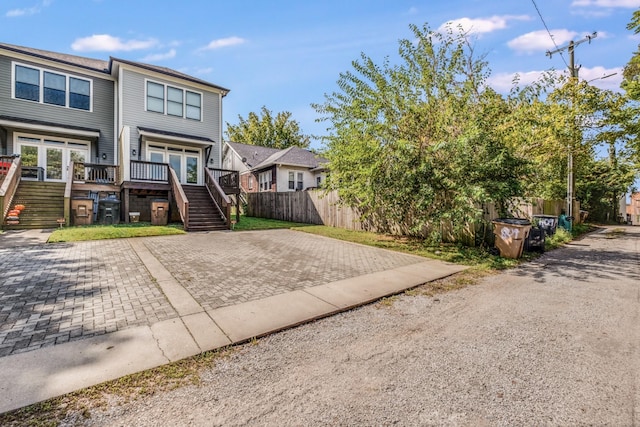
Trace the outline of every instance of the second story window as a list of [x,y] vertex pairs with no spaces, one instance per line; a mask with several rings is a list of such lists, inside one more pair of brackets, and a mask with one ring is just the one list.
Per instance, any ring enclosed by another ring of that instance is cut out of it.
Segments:
[[150,111],[199,121],[202,120],[202,94],[152,81],[146,81],[146,110]]
[[147,82],[147,110],[160,113],[164,113],[164,85],[159,84],[152,82]]
[[16,65],[15,70],[15,97],[17,98],[35,101],[40,101],[40,75],[39,70],[23,66]]
[[91,81],[87,79],[77,77],[73,77],[65,74],[23,65],[15,64],[14,69],[14,98],[38,102],[45,104],[54,105],[89,111],[91,110],[91,98],[92,88]]

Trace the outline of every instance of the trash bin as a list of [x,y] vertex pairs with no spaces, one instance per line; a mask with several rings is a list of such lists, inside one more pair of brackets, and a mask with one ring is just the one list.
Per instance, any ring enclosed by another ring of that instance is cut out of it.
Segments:
[[542,227],[540,225],[536,226],[532,226],[525,241],[524,251],[531,252],[536,251],[542,253],[545,249],[545,244],[546,230]]
[[167,225],[168,221],[169,202],[165,199],[154,199],[151,203],[151,221],[152,225]]
[[120,220],[120,201],[115,198],[110,197],[105,199],[100,199],[98,202],[98,223],[103,224],[119,224]]
[[528,219],[514,218],[499,218],[492,221],[494,226],[495,244],[499,250],[502,257],[515,259],[521,257],[524,247],[524,243],[528,235],[531,228],[531,223]]
[[532,216],[534,226],[536,224],[545,231],[546,236],[553,236],[556,232],[557,227],[558,223],[558,217],[551,215],[545,215],[540,214]]
[[93,205],[94,201],[90,198],[85,198],[80,197],[71,199],[71,206],[73,222],[73,225],[91,225],[93,222]]

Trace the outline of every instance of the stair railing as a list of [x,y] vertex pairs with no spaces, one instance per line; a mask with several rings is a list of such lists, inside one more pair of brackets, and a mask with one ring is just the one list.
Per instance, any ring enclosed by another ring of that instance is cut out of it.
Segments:
[[187,197],[185,193],[174,169],[169,166],[168,168],[169,174],[169,179],[172,190],[181,219],[184,225],[185,232],[187,231],[189,226],[189,202]]
[[232,202],[218,183],[217,180],[211,171],[205,167],[205,185],[210,195],[226,224],[227,229],[231,229],[231,212]]
[[12,157],[11,166],[9,167],[5,177],[0,186],[0,208],[3,216],[0,219],[0,224],[3,222],[9,210],[21,178],[22,171],[21,158],[19,157]]

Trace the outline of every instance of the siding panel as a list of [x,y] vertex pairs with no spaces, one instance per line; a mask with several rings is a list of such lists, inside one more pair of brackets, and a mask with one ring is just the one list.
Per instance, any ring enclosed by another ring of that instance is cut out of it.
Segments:
[[[50,122],[62,125],[78,126],[100,130],[97,150],[93,146],[91,156],[95,156],[96,152],[107,154],[107,160],[93,157],[89,160],[93,162],[115,164],[114,151],[115,136],[114,131],[114,81],[85,75],[81,72],[73,73],[66,70],[48,66],[43,66],[35,62],[21,60],[17,61],[23,64],[75,76],[92,79],[93,85],[93,111],[91,112],[56,106],[18,99],[11,98],[12,58],[5,56],[0,56],[0,115]],[[8,137],[7,153],[11,153],[13,149],[12,138]]]
[[[149,80],[201,93],[203,97],[202,106],[203,121],[198,121],[152,112],[145,111],[145,75],[125,68],[121,82],[123,93],[123,121],[122,125],[129,126],[131,130],[130,137],[131,147],[135,148],[139,146],[139,137],[138,126],[209,138],[215,141],[212,151],[212,156],[215,160],[215,167],[220,167],[221,163],[219,156],[221,140],[220,109],[219,94],[212,92],[207,92],[193,87],[188,84],[177,84],[171,81],[154,77]],[[139,150],[142,159],[146,159],[143,145]]]

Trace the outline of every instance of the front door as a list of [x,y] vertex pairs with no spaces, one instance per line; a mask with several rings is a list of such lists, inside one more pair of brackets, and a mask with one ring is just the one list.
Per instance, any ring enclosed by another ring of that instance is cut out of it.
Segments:
[[66,181],[69,173],[68,166],[71,161],[78,162],[85,162],[89,155],[89,143],[84,141],[72,141],[64,139],[52,138],[42,138],[35,136],[20,135],[16,139],[16,150],[21,156],[24,171],[23,176],[27,179],[43,179],[47,181]]
[[149,144],[147,150],[149,162],[168,163],[175,172],[181,184],[188,184],[197,185],[202,183],[201,171],[199,166],[200,162],[201,150],[197,149],[161,145],[159,144]]

